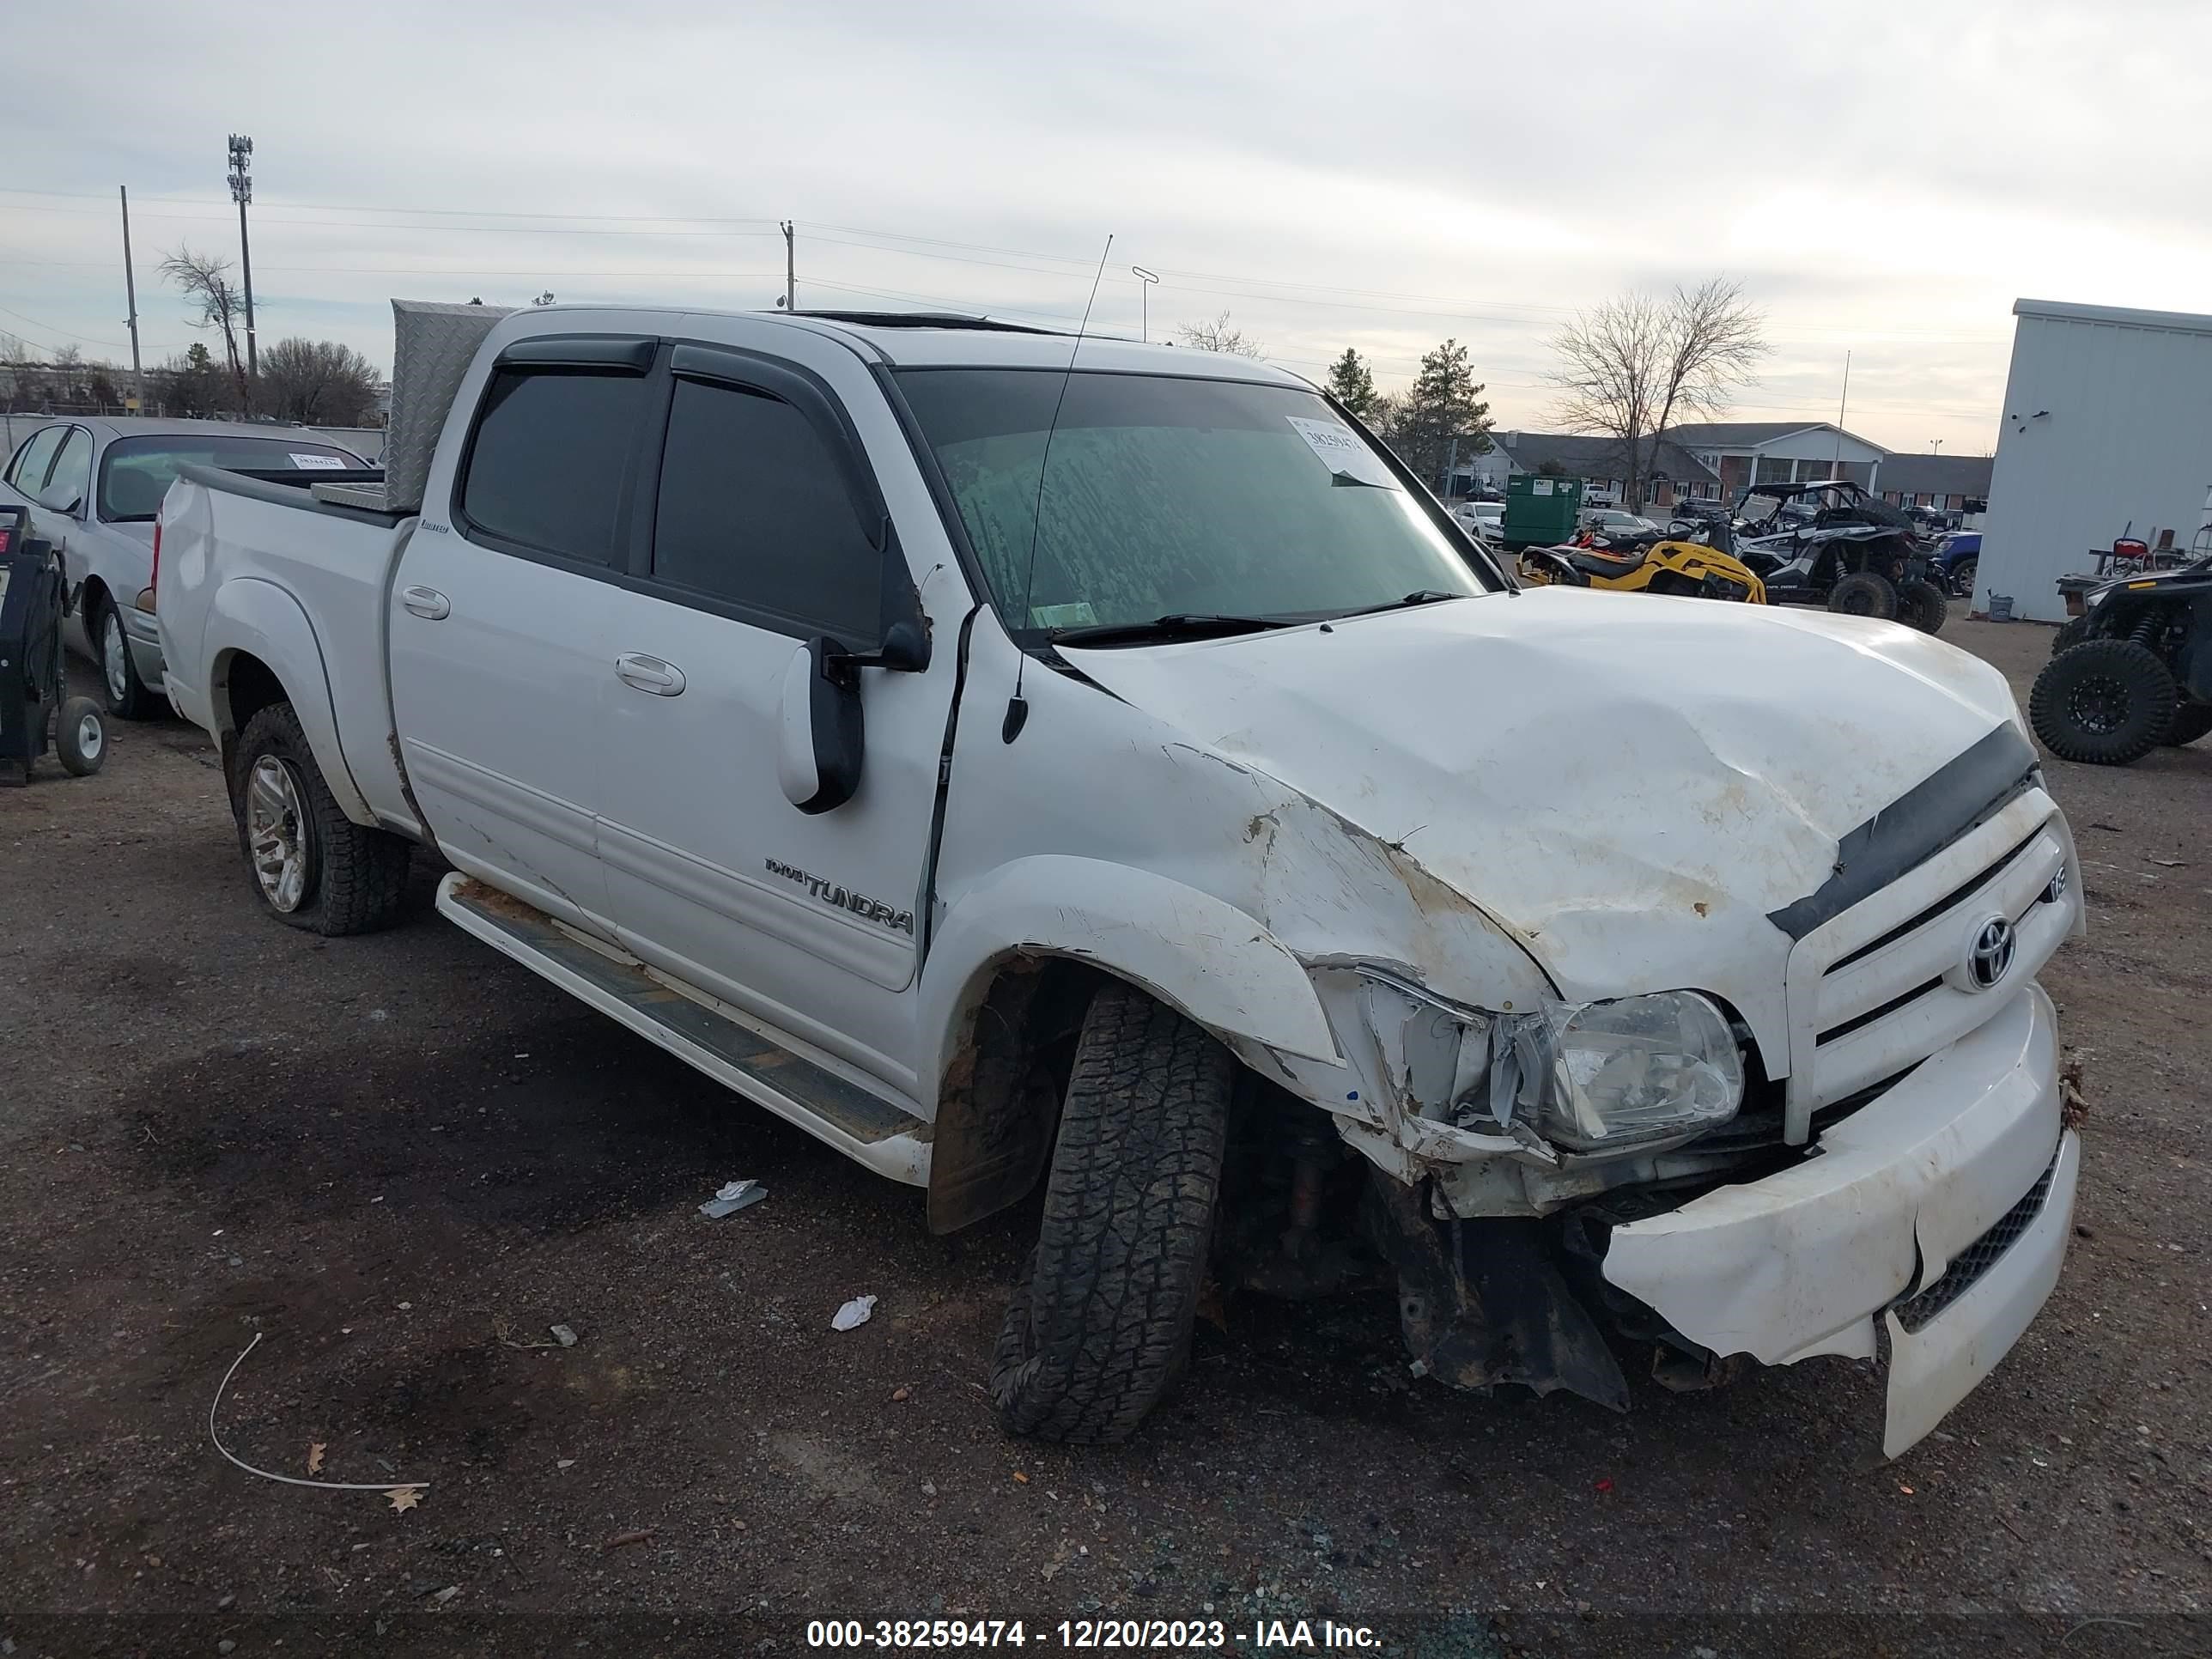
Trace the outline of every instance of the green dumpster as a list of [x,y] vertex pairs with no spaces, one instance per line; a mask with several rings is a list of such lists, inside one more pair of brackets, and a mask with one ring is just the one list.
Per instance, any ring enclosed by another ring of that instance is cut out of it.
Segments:
[[1575,534],[1583,494],[1581,480],[1522,473],[1508,478],[1501,540],[1510,551],[1529,546],[1547,546],[1566,542]]

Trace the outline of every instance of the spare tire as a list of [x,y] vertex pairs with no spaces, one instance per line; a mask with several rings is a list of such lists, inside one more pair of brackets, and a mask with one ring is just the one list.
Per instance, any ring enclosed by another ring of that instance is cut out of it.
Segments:
[[2051,659],[2039,675],[2030,696],[2030,722],[2038,738],[2059,758],[2086,763],[2118,765],[2131,763],[2166,741],[2173,727],[2179,697],[2179,688],[2163,661],[2148,648],[2128,640],[2097,639],[2081,644]]
[[1826,608],[1837,613],[1887,619],[1897,617],[1899,608],[1899,592],[1887,578],[1869,570],[1844,574],[1830,590]]

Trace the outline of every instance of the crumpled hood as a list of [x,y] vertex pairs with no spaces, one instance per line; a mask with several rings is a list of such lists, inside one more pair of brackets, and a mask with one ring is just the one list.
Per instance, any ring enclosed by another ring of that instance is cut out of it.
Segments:
[[1707,989],[1777,1016],[1789,940],[1767,915],[1818,889],[1832,870],[1840,838],[2017,713],[2002,676],[1965,653],[1902,627],[1804,611],[1545,588],[1215,641],[1066,653],[1085,675],[1220,755],[1272,775],[1411,858],[1517,937],[1570,1001],[1678,987]]

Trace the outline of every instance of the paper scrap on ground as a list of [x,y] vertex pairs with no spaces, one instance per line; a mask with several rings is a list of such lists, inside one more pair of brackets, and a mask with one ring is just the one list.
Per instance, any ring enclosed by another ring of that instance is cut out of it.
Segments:
[[741,1179],[726,1183],[711,1200],[698,1206],[700,1214],[710,1219],[722,1218],[765,1198],[767,1190],[756,1180]]
[[868,1322],[878,1298],[873,1295],[866,1295],[850,1299],[837,1310],[832,1320],[832,1329],[841,1332],[849,1330]]

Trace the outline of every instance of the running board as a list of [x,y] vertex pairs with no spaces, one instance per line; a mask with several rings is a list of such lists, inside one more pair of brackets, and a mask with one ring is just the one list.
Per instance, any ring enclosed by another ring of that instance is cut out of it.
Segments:
[[908,1184],[928,1185],[933,1127],[802,1054],[783,1047],[739,1021],[671,988],[635,959],[584,940],[540,911],[471,877],[453,872],[440,882],[436,908],[456,925],[695,1067],[880,1174]]

